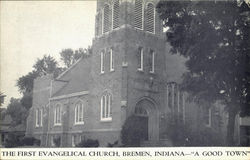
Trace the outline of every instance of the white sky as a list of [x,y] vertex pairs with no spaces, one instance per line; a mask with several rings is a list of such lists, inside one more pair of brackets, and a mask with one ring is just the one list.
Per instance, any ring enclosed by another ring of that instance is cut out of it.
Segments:
[[32,66],[36,62],[37,58],[42,58],[44,54],[50,55],[59,60],[59,52],[63,49],[70,48],[74,49],[85,48],[91,44],[94,36],[94,30],[96,5],[96,1],[19,1],[0,1],[0,55],[0,91],[7,95],[5,102],[4,107],[8,104],[11,97],[19,98],[21,96],[18,91],[18,89],[15,85],[18,78],[26,74],[32,70]]

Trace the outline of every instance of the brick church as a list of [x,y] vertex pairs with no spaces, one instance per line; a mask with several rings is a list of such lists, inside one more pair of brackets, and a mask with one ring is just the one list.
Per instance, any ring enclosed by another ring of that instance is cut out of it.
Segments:
[[[184,63],[185,59],[178,55],[173,55],[169,52],[170,46],[166,41],[163,31],[162,23],[156,11],[157,0],[98,0],[95,21],[95,36],[92,43],[92,54],[90,57],[81,59],[55,79],[48,75],[35,79],[33,93],[33,104],[27,122],[26,135],[35,137],[41,140],[41,146],[47,147],[51,147],[55,146],[55,139],[59,139],[59,147],[73,147],[81,141],[87,139],[97,139],[101,146],[107,146],[108,143],[121,142],[121,129],[126,119],[133,114],[143,117],[147,135],[144,140],[147,144],[160,144],[156,142],[164,142],[165,146],[171,146],[171,142],[165,134],[166,129],[164,123],[166,119],[176,116],[184,123],[188,122],[192,124],[195,129],[201,125],[211,128],[223,130],[219,125],[218,116],[222,111],[216,105],[205,110],[201,111],[199,106],[194,103],[187,100],[187,93],[180,91],[178,84],[182,81],[181,76],[186,70]],[[201,122],[198,126],[197,122]]]

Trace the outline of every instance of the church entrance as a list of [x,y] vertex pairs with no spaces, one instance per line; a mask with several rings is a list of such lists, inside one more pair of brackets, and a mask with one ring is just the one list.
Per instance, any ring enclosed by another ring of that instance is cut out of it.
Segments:
[[135,111],[136,116],[138,117],[138,121],[140,122],[140,127],[143,132],[141,139],[141,140],[146,141],[148,140],[148,116],[147,111],[142,108],[136,108]]
[[148,141],[155,141],[159,140],[159,120],[158,111],[154,104],[149,100],[147,99],[143,99],[136,104],[135,110],[135,114],[139,119],[141,123],[141,129],[145,131],[145,133],[141,139],[141,140]]

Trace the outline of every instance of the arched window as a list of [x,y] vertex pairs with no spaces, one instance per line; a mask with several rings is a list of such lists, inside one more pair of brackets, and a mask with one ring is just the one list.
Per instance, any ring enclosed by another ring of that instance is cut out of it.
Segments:
[[142,0],[135,0],[134,15],[134,26],[135,28],[140,29],[142,30],[143,28],[143,7]]
[[62,106],[59,104],[58,103],[55,107],[54,112],[54,125],[61,125],[61,120],[62,110]]
[[77,102],[75,105],[75,124],[83,124],[84,123],[83,119],[84,113],[84,106],[82,102]]
[[120,10],[119,5],[119,0],[114,0],[112,14],[112,28],[115,29],[119,27],[119,14]]
[[111,22],[110,19],[110,8],[108,4],[105,4],[103,12],[104,12],[103,15],[103,33],[107,33],[106,32],[110,31]]
[[146,31],[151,32],[149,33],[154,33],[155,31],[155,9],[153,4],[152,3],[148,3],[147,5],[146,16]]
[[105,92],[101,98],[101,120],[103,121],[108,120],[112,120],[112,97],[110,93],[106,92]]

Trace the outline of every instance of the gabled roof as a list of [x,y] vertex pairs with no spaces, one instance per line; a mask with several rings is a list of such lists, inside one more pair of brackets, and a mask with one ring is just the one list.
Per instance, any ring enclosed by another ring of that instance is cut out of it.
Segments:
[[[51,96],[54,97],[55,97],[69,94],[77,92],[86,91],[89,89],[90,77],[91,77],[90,72],[91,67],[90,58],[92,57],[87,57],[89,58],[82,58],[75,63],[74,65],[64,72],[53,82],[54,84],[58,83],[62,84],[63,83],[65,84],[57,91]],[[54,90],[54,86],[53,89],[51,90]]]

